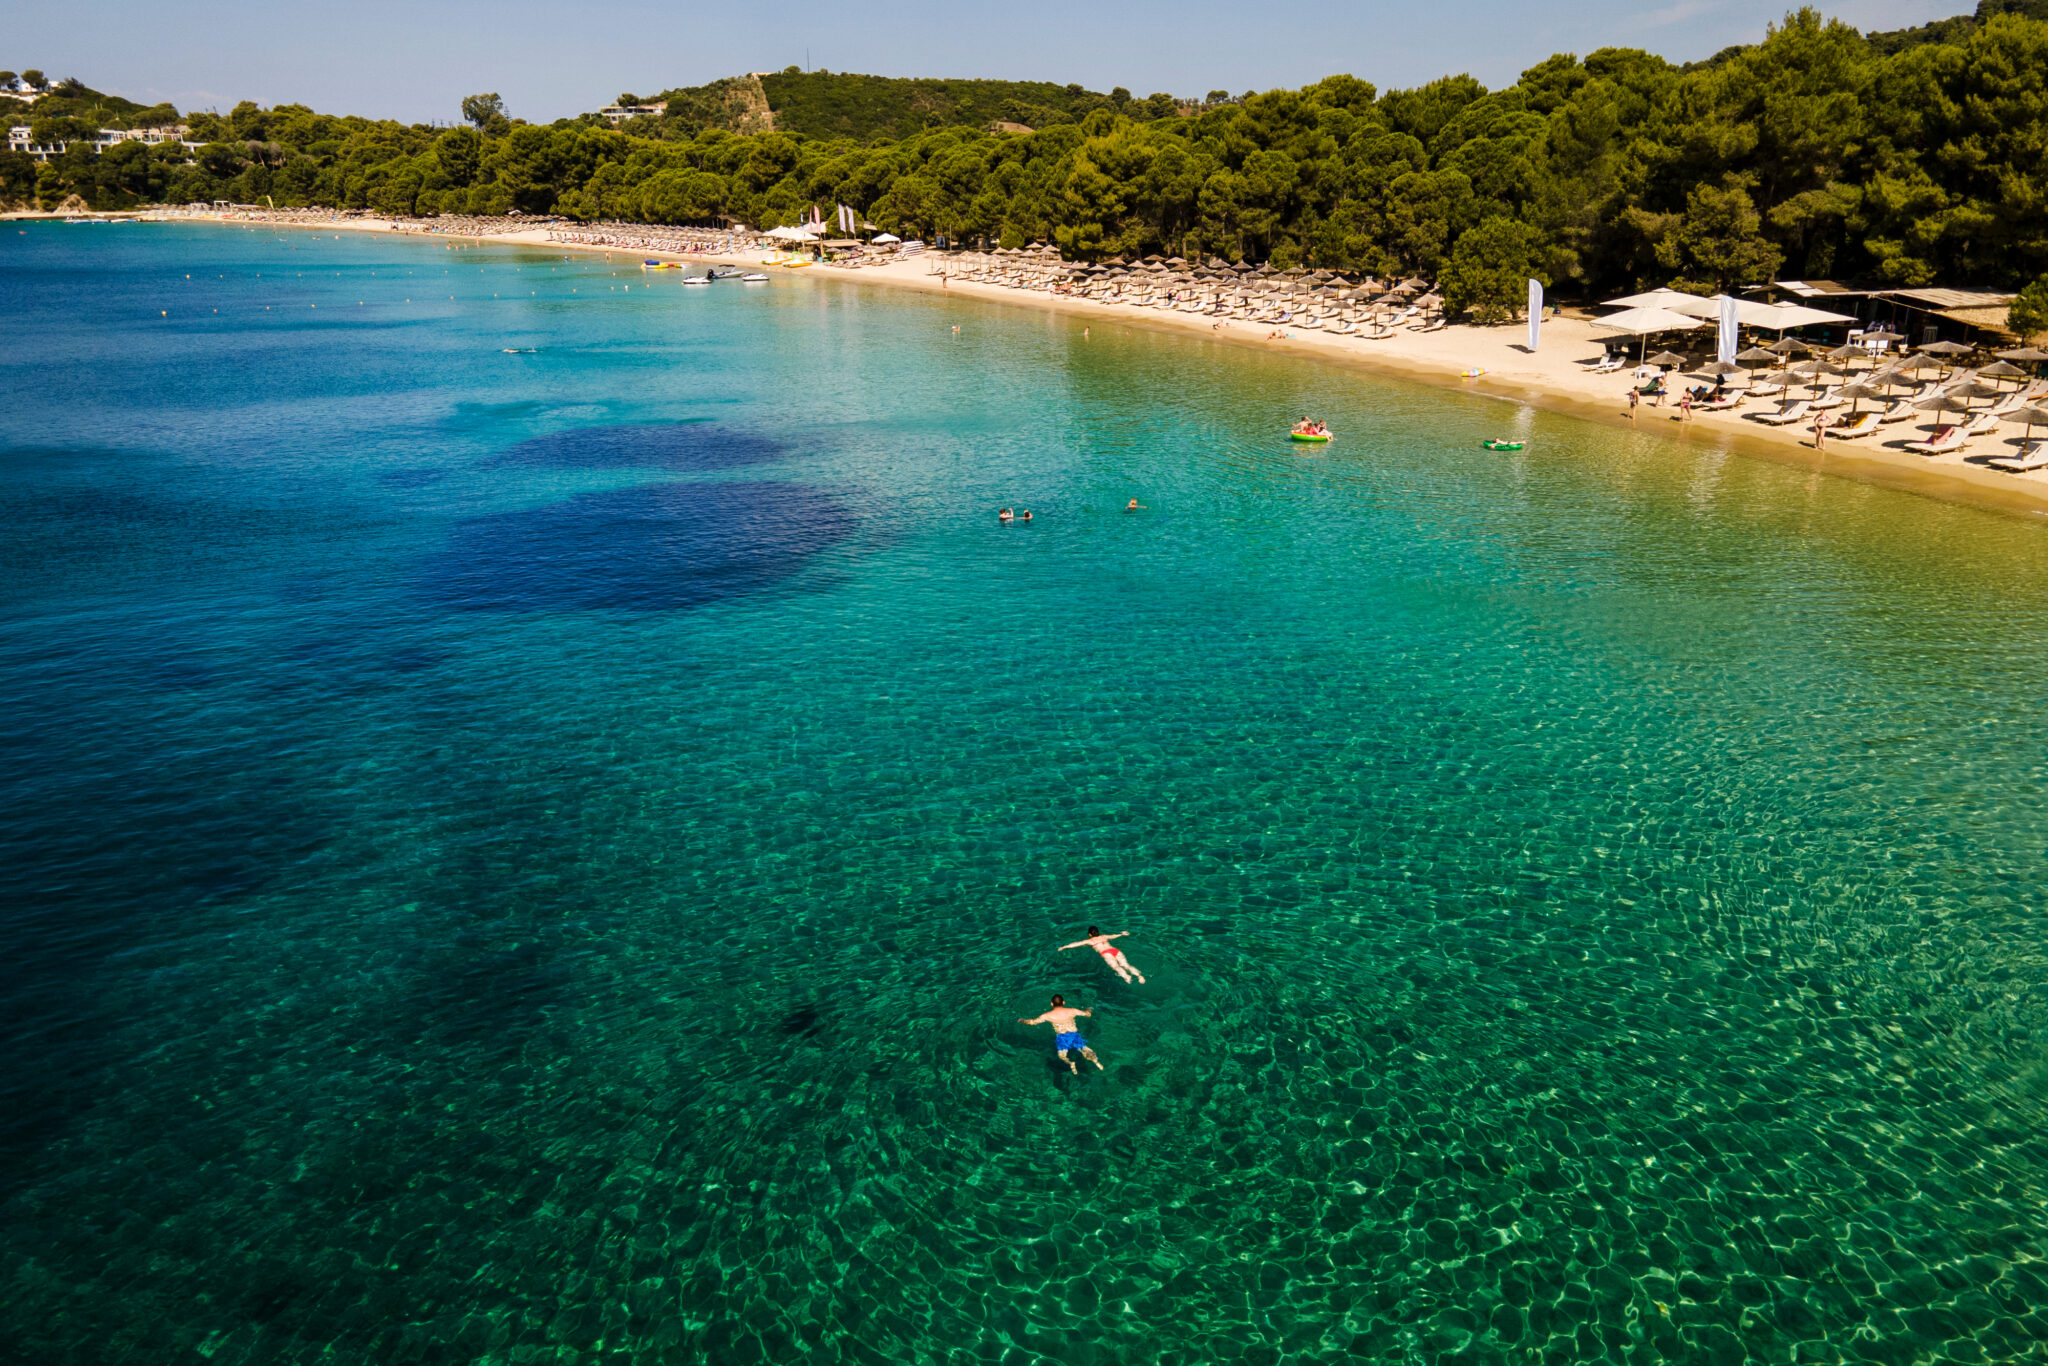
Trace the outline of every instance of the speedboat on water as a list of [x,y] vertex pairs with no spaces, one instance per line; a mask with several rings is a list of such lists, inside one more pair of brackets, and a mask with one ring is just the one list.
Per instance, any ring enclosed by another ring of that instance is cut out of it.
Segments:
[[740,277],[742,283],[763,283],[768,282],[770,277],[764,273],[755,272],[746,274]]
[[729,267],[723,268],[713,267],[708,270],[706,278],[712,280],[716,280],[738,276],[742,273],[739,267]]
[[704,276],[686,276],[679,282],[684,285],[707,285],[713,281],[710,275]]

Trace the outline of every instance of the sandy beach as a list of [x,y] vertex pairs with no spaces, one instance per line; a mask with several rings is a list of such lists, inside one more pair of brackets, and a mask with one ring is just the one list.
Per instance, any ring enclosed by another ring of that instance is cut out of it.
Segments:
[[[1546,318],[1539,351],[1528,352],[1526,323],[1488,327],[1460,324],[1427,335],[1403,330],[1380,342],[1299,330],[1274,339],[1271,325],[1217,319],[951,279],[938,256],[919,254],[889,264],[849,269],[822,263],[787,273],[810,279],[915,289],[1069,314],[1096,326],[1175,329],[1507,400],[1850,479],[2016,514],[2048,516],[2048,470],[2016,475],[1991,468],[1984,461],[2020,450],[2022,427],[2009,423],[1958,452],[1927,456],[1903,449],[1906,442],[1927,440],[1936,426],[1933,414],[1893,424],[1859,441],[1829,441],[1817,452],[1809,427],[1772,427],[1744,417],[1744,411],[1775,412],[1778,404],[1765,399],[1732,412],[1680,415],[1676,407],[1643,405],[1630,417],[1628,370],[1597,376],[1587,370],[1604,352],[1603,337],[1587,319]],[[449,234],[441,240],[477,245],[507,245],[650,259],[760,265],[760,252],[684,254],[553,241],[543,226],[484,236]],[[390,221],[361,219],[299,220],[178,214],[175,221],[247,226],[419,234]]]

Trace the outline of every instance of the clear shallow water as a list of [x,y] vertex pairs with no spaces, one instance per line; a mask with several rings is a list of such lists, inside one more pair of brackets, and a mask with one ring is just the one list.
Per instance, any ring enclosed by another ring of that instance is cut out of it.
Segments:
[[[2039,526],[1493,404],[1119,327],[808,279],[692,290],[599,259],[197,228],[48,226],[0,242],[0,309],[37,338],[0,377],[0,818],[7,952],[0,969],[0,1346],[46,1362],[1124,1362],[2035,1360],[2045,1339],[2042,914],[2048,555]],[[1107,1072],[1071,1079],[1017,1018],[1057,989],[1084,1006]],[[1143,989],[1054,947],[1092,923],[1129,930]],[[1322,455],[1274,439],[1303,410],[1341,433]],[[1508,428],[1531,442],[1517,457],[1476,449]],[[1001,503],[1033,507],[1031,528],[996,526]]]

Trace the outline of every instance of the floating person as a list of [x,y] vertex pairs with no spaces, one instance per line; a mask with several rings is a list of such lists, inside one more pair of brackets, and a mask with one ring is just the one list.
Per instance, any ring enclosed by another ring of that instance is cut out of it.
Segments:
[[1131,498],[1128,502],[1124,510],[1128,512],[1142,509],[1136,498]]
[[1014,515],[1012,509],[1008,507],[1004,507],[998,511],[998,519],[1000,523],[1008,524],[1012,521]]
[[1115,939],[1128,936],[1130,932],[1120,932],[1109,935],[1102,934],[1097,927],[1090,925],[1088,929],[1088,936],[1081,941],[1059,946],[1059,952],[1084,947],[1093,947],[1107,964],[1127,983],[1135,979],[1140,984],[1145,984],[1145,978],[1129,961],[1120,949],[1110,942]]
[[1051,1009],[1037,1017],[1030,1019],[1019,1018],[1018,1023],[1028,1026],[1048,1023],[1056,1030],[1054,1043],[1056,1054],[1078,1076],[1078,1067],[1071,1055],[1076,1052],[1096,1065],[1099,1070],[1105,1070],[1098,1057],[1076,1028],[1077,1016],[1092,1016],[1092,1010],[1082,1010],[1066,1006],[1063,995],[1055,994],[1051,997]]
[[1032,512],[1028,509],[1022,509],[1018,515],[1018,520],[1027,523],[1032,520]]

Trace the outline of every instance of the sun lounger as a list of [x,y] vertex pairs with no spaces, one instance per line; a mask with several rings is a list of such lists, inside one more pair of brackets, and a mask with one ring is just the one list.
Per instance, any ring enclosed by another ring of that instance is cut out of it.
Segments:
[[1624,357],[1610,355],[1603,358],[1586,372],[1592,374],[1605,374],[1612,373],[1624,367],[1627,363]]
[[1999,425],[2000,417],[1996,412],[1987,412],[1976,418],[1965,430],[1965,437],[1975,437],[1989,434]]
[[1758,385],[1751,385],[1746,392],[1752,397],[1775,397],[1784,393],[1786,387],[1780,383],[1767,383]]
[[1884,425],[1908,420],[1916,411],[1911,398],[1902,398],[1892,402],[1879,418]]
[[1695,408],[1700,411],[1727,411],[1738,407],[1744,400],[1744,395],[1732,392],[1723,397],[1703,401],[1696,404]]
[[1448,326],[1442,317],[1436,317],[1426,325],[1412,330],[1421,333],[1431,333],[1443,330]]
[[1746,415],[1753,420],[1770,425],[1787,425],[1802,420],[1810,410],[1811,405],[1807,401],[1801,400],[1781,409],[1775,413],[1753,413]]
[[1933,440],[1906,443],[1905,449],[1925,455],[1935,455],[1947,453],[1961,449],[1968,438],[1960,427],[1952,426],[1939,427]]
[[1992,468],[2018,473],[2048,468],[2048,440],[2032,441],[2020,454],[1994,457],[1985,462]]
[[1826,436],[1830,439],[1854,439],[1869,435],[1878,430],[1881,422],[1881,415],[1874,411],[1859,414],[1855,421],[1826,429]]
[[1829,389],[1810,401],[1810,406],[1817,411],[1841,406],[1844,401],[1836,389]]

